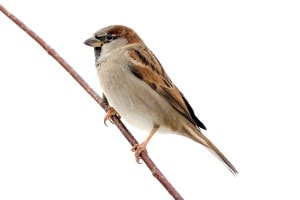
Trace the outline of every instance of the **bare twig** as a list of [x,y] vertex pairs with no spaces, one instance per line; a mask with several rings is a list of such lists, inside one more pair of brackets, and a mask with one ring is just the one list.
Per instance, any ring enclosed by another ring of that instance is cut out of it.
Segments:
[[[26,32],[30,36],[44,48],[48,53],[50,55],[58,62],[90,95],[106,112],[108,108],[108,105],[87,83],[64,59],[41,38],[17,18],[8,11],[0,4],[0,11],[2,12],[10,19]],[[141,154],[141,158],[150,170],[154,176],[176,200],[180,200],[183,199],[181,196],[171,184],[165,177],[150,158],[147,153],[143,152]],[[132,146],[138,143],[136,139],[132,135],[117,116],[113,116],[112,119],[116,126],[117,126],[124,136]]]

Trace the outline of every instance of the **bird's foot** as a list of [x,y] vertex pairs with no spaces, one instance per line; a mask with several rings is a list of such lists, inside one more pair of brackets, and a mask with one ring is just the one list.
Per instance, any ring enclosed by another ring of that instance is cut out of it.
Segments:
[[135,152],[135,158],[137,163],[141,164],[140,159],[140,154],[144,151],[146,154],[147,152],[146,147],[147,143],[145,142],[141,143],[143,144],[135,144],[131,149],[132,152]]
[[111,117],[115,115],[116,116],[120,118],[120,116],[113,107],[109,107],[106,114],[104,118],[104,123],[107,127],[106,121],[108,120],[113,124],[115,123],[113,122]]
[[141,164],[140,161],[140,154],[143,152],[147,153],[146,147],[152,137],[157,130],[158,130],[159,126],[160,125],[154,125],[154,126],[150,133],[146,139],[145,141],[140,144],[136,144],[132,147],[131,151],[135,152],[135,158],[137,163]]

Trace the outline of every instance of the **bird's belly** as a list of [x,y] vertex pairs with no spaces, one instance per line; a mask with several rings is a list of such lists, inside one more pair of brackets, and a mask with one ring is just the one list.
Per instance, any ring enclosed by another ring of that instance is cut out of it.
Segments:
[[152,129],[155,124],[161,126],[160,131],[166,130],[168,128],[164,127],[165,121],[170,121],[169,118],[173,116],[168,114],[173,108],[158,94],[143,81],[137,78],[129,72],[128,72],[126,68],[123,68],[114,70],[112,69],[106,70],[101,68],[98,73],[99,73],[100,83],[104,93],[107,98],[109,105],[115,108],[115,109],[120,115],[124,119],[133,126],[148,131]]

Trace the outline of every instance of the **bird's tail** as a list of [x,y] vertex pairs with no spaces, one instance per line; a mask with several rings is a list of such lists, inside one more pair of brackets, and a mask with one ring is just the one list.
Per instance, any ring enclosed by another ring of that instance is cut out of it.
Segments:
[[197,142],[202,144],[203,145],[214,155],[227,167],[232,174],[236,176],[238,173],[238,172],[231,162],[230,162],[218,148],[205,136],[203,134],[200,130],[195,127],[196,128],[190,131],[189,130],[191,138]]

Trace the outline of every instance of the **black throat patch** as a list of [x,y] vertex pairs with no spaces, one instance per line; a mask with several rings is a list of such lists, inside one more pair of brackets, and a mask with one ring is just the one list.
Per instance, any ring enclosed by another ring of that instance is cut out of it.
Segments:
[[94,50],[95,56],[96,62],[97,60],[100,56],[101,52],[101,47],[95,47]]

